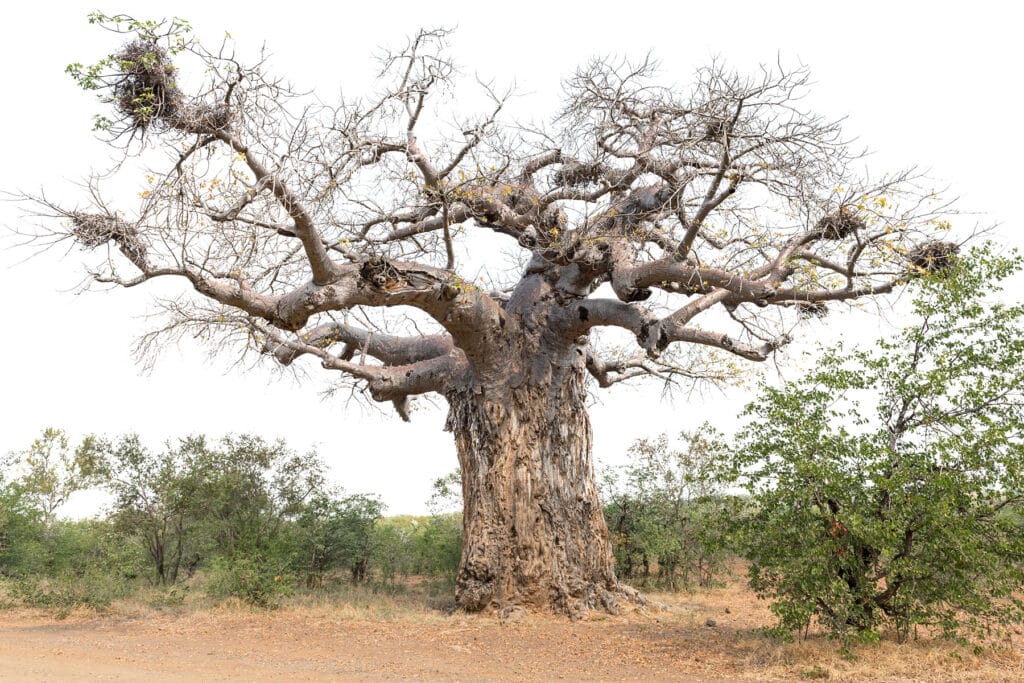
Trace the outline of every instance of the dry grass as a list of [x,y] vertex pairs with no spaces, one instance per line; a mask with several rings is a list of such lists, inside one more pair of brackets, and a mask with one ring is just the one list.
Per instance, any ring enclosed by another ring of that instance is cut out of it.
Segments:
[[853,659],[843,657],[836,643],[815,630],[793,643],[778,643],[760,634],[773,620],[766,604],[757,601],[738,579],[724,587],[695,593],[651,594],[661,606],[614,616],[598,614],[576,624],[551,615],[532,615],[514,623],[503,623],[491,616],[449,613],[451,603],[444,585],[414,582],[389,592],[342,585],[327,593],[290,596],[277,611],[256,610],[239,602],[213,603],[199,595],[188,594],[181,600],[160,601],[157,593],[115,604],[103,614],[79,610],[61,622],[37,611],[17,610],[0,613],[0,664],[6,672],[28,663],[51,678],[61,678],[61,657],[46,654],[59,651],[93,673],[118,678],[122,667],[153,680],[199,679],[214,671],[221,679],[377,680],[387,678],[430,680],[662,680],[999,681],[1024,680],[1024,639],[1019,633],[1001,646],[977,655],[944,639],[926,638],[902,644],[885,637],[880,644],[856,648]]
[[[690,595],[657,595],[669,605],[667,623],[676,622],[675,633],[670,627],[660,639],[653,631],[647,638],[654,643],[661,641],[666,649],[688,649],[702,653],[703,672],[715,676],[754,680],[910,681],[1024,681],[1024,640],[1019,627],[1011,639],[979,654],[939,637],[927,636],[901,644],[887,634],[879,644],[855,647],[852,657],[844,656],[837,642],[828,639],[820,629],[812,627],[805,637],[799,636],[791,643],[781,643],[763,635],[761,629],[774,623],[766,602],[757,601],[741,581],[735,580],[725,587]],[[691,616],[688,621],[677,615],[689,609]],[[715,628],[704,626],[708,617],[716,621]]]

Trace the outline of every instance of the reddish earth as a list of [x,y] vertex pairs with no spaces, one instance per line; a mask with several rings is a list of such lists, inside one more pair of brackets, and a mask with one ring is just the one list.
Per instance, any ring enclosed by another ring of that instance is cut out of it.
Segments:
[[1019,634],[996,650],[977,657],[944,641],[926,640],[904,644],[889,641],[859,650],[857,660],[843,660],[834,644],[817,635],[785,646],[764,638],[755,629],[770,622],[769,612],[738,585],[692,595],[656,596],[666,602],[667,609],[573,622],[535,615],[514,623],[502,623],[492,617],[444,614],[424,607],[338,604],[294,605],[267,613],[236,607],[162,611],[130,605],[117,606],[105,615],[79,611],[62,620],[35,610],[0,611],[0,681],[127,680],[163,681],[308,680],[648,680],[723,681],[751,680],[932,681],[1024,681],[1024,640]]

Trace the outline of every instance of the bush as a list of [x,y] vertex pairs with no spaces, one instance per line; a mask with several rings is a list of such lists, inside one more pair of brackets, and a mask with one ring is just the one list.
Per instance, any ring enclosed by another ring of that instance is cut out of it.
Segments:
[[462,519],[460,513],[448,513],[429,516],[399,516],[381,519],[375,527],[374,562],[379,569],[383,581],[393,583],[397,577],[416,575],[429,576],[454,582],[460,562],[463,542]]
[[732,554],[727,545],[731,520],[739,506],[738,499],[725,495],[722,464],[728,460],[722,436],[705,423],[695,433],[682,433],[680,447],[673,448],[666,434],[652,440],[639,440],[629,450],[631,462],[620,469],[606,472],[602,478],[602,495],[606,501],[604,512],[611,535],[618,578],[638,581],[645,586],[652,579],[665,588],[672,590],[698,585],[708,588]]
[[25,498],[15,486],[5,483],[0,478],[0,576],[14,576],[38,569],[43,555],[41,545],[46,533],[46,528],[41,511],[28,504]]
[[751,562],[750,583],[760,596],[772,598],[782,631],[800,630],[816,617],[835,637],[875,640],[884,625],[892,625],[902,640],[915,625],[935,626],[951,637],[989,638],[1002,625],[1024,619],[1024,535],[1019,524],[1024,483],[1024,305],[987,305],[982,298],[1020,264],[978,249],[954,267],[920,282],[914,308],[917,321],[893,341],[880,342],[874,352],[831,349],[804,380],[778,389],[765,388],[745,412],[750,418],[735,452],[738,471],[757,508],[746,524],[745,551]]
[[[158,604],[175,605],[184,600],[183,580],[202,570],[206,595],[219,599],[234,597],[256,606],[273,607],[299,583],[312,590],[343,572],[356,584],[378,577],[394,586],[396,577],[423,574],[454,579],[461,552],[462,532],[459,514],[440,514],[433,517],[382,519],[383,504],[373,495],[344,495],[325,483],[323,460],[314,452],[300,455],[279,442],[270,443],[252,435],[232,436],[213,444],[201,436],[187,437],[160,451],[147,450],[136,435],[111,440],[89,436],[75,452],[77,461],[88,465],[89,481],[100,485],[113,496],[106,520],[61,521],[55,514],[65,491],[81,487],[64,484],[66,466],[53,470],[51,452],[70,453],[66,437],[58,430],[48,430],[30,449],[0,459],[0,578],[6,578],[0,601],[68,609],[78,605],[100,606],[150,583]],[[29,468],[29,454],[42,466]]]
[[374,496],[358,494],[338,499],[323,493],[314,497],[301,507],[301,511],[293,523],[281,529],[282,542],[290,547],[291,563],[295,570],[304,574],[307,587],[312,588],[320,586],[330,570],[345,569],[355,584],[366,580],[375,556],[375,529],[384,505]]
[[274,608],[280,605],[280,600],[292,592],[293,577],[285,572],[281,565],[269,562],[260,556],[243,556],[233,558],[219,557],[214,559],[206,577],[205,589],[210,598],[221,599],[234,597],[254,606],[265,608]]
[[432,516],[419,525],[415,539],[415,571],[420,574],[444,578],[454,583],[461,557],[463,542],[462,513],[446,513]]
[[7,591],[14,601],[24,606],[54,609],[61,618],[80,606],[97,609],[106,608],[112,601],[124,598],[132,593],[138,586],[96,566],[83,572],[65,571],[51,575],[34,574],[11,580],[7,584]]

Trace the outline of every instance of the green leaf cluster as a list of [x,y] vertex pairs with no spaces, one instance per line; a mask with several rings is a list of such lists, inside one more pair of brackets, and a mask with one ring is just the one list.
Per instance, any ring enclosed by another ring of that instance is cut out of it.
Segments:
[[999,283],[1020,270],[1020,258],[996,256],[991,245],[977,248],[940,275],[917,282],[913,325],[869,351],[839,347],[828,350],[808,376],[780,388],[762,387],[759,398],[745,409],[748,421],[736,447],[734,476],[751,494],[755,511],[746,521],[743,546],[750,563],[750,583],[761,597],[771,598],[783,632],[799,631],[816,619],[837,637],[871,640],[889,625],[903,639],[918,625],[938,628],[949,637],[993,638],[1004,625],[1024,619],[1024,529],[1020,518],[1024,499],[1024,304],[995,302]]
[[639,439],[629,450],[630,463],[618,469],[606,471],[602,478],[602,494],[605,501],[604,512],[611,536],[618,578],[644,585],[656,583],[670,590],[699,585],[707,588],[722,570],[731,554],[728,543],[731,532],[731,521],[741,508],[741,502],[725,493],[725,478],[722,464],[729,461],[725,438],[706,423],[695,431],[681,433],[676,447],[665,434],[655,439]]

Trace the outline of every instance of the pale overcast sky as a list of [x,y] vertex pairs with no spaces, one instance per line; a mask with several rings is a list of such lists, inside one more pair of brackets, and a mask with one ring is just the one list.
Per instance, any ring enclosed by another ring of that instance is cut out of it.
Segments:
[[[244,55],[265,43],[273,54],[271,69],[328,100],[341,88],[356,93],[370,82],[376,67],[370,56],[382,45],[396,44],[419,27],[456,26],[452,52],[465,71],[516,85],[527,95],[516,102],[516,116],[545,120],[557,105],[561,79],[593,54],[654,55],[662,62],[666,80],[685,85],[693,70],[716,56],[743,72],[765,62],[805,63],[816,82],[807,104],[829,117],[847,117],[845,132],[875,152],[868,163],[876,173],[916,164],[961,198],[960,209],[977,213],[954,221],[959,229],[998,223],[1002,242],[1021,247],[1019,164],[1024,152],[1018,125],[1022,105],[1020,23],[1003,2],[937,3],[706,2],[624,3],[443,2],[313,3],[294,1],[284,3],[176,2],[153,14],[156,3],[129,2],[99,8],[144,18],[174,15],[186,18],[208,44],[230,31]],[[392,415],[318,397],[325,383],[314,377],[300,384],[262,372],[244,373],[205,359],[202,349],[187,346],[167,353],[151,374],[143,375],[130,356],[131,343],[145,327],[148,297],[146,290],[75,294],[85,258],[77,251],[50,252],[31,259],[5,235],[0,243],[0,289],[4,294],[0,356],[4,361],[0,399],[0,453],[26,446],[47,424],[66,428],[71,434],[139,432],[152,446],[182,433],[254,432],[284,439],[299,450],[316,444],[347,491],[380,493],[392,513],[422,512],[432,480],[456,466],[452,437],[442,431],[444,408],[418,410],[411,425]],[[78,91],[63,69],[68,62],[94,60],[111,49],[110,36],[85,23],[93,2],[25,2],[6,7],[0,32],[4,95],[0,115],[4,137],[0,190],[46,191],[74,204],[79,180],[108,160],[108,151],[91,137],[91,118],[100,108],[91,96]],[[691,427],[707,416],[726,430],[744,402],[743,393],[661,402],[658,389],[622,389],[602,394],[592,412],[598,460],[619,463],[628,444],[638,437]],[[13,228],[22,221],[23,207],[2,203],[0,225]],[[817,330],[826,339],[852,327],[832,318]],[[854,325],[869,337],[882,327],[864,315]]]

